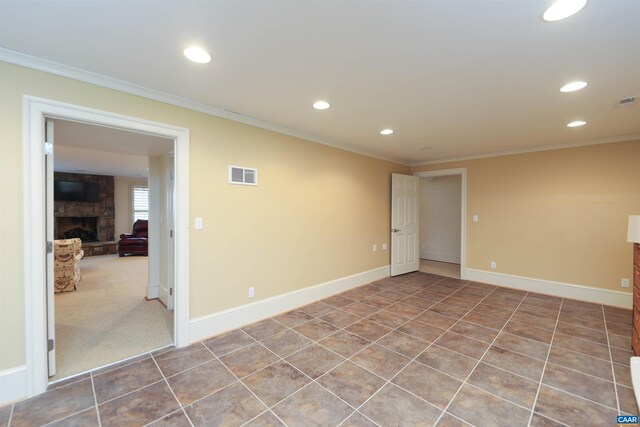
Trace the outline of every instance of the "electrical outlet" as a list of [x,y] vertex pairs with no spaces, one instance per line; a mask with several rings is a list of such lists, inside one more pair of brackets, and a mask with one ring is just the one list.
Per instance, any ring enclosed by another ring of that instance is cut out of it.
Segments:
[[382,250],[385,251],[387,250],[387,243],[383,243],[382,246]]
[[248,296],[249,298],[253,298],[255,295],[255,289],[254,287],[250,287],[248,290]]
[[621,287],[624,288],[628,288],[630,285],[630,280],[627,278],[621,278]]
[[491,261],[490,266],[491,269],[495,269],[497,268],[497,264],[496,261]]
[[372,248],[373,252],[376,252],[377,250],[377,245],[375,244],[373,244]]

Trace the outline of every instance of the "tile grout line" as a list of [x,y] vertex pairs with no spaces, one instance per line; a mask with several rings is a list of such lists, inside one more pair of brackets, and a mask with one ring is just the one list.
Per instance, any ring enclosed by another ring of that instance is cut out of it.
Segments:
[[11,406],[9,417],[7,425],[7,427],[11,427],[12,418],[14,409],[15,408],[15,404],[14,402]]
[[94,400],[95,408],[98,421],[98,426],[100,427],[102,426],[99,408],[97,401],[97,397],[94,380],[93,376],[90,372],[90,376],[92,389]]
[[366,419],[376,426],[379,427],[384,427],[367,416],[358,410],[356,409],[354,412],[337,425],[336,427],[340,427],[344,425],[345,422],[351,418],[354,414],[358,414]]
[[[120,368],[125,367],[146,359],[142,357],[146,355],[151,356],[151,352],[162,350],[174,346],[170,344],[154,350],[148,351],[117,361],[101,366],[77,373],[64,378],[61,378],[55,381],[48,383],[48,387],[59,384],[63,382],[80,376],[87,375],[87,378],[79,378],[66,384],[55,387],[52,390],[72,385],[89,378],[90,375],[99,376]],[[98,373],[97,371],[103,371]]]
[[[151,358],[161,375],[163,380],[181,409],[191,426],[194,427],[193,423],[188,415],[185,410],[182,404],[171,387],[164,373],[159,366],[153,354]],[[166,414],[160,417],[148,424],[155,422],[177,411],[173,411],[168,414]],[[200,342],[205,348],[206,346]]]
[[[491,348],[504,329],[518,309],[522,304],[522,302],[526,297],[529,293],[525,291],[524,295],[518,304],[505,324],[498,333],[481,356],[478,359],[472,370],[469,373],[447,405],[444,410],[443,414],[447,411],[469,379],[480,363],[482,363],[482,360],[487,353]],[[500,287],[496,287],[485,299],[494,293],[496,289],[500,289]],[[438,421],[442,418],[442,414],[441,414],[437,421]],[[503,398],[501,399],[508,402],[513,403]],[[481,389],[481,390],[486,392],[486,390]]]
[[547,356],[545,361],[536,393],[533,403],[531,413],[528,424],[530,426],[533,419],[533,414],[535,413],[535,409],[539,395],[539,393],[542,387],[544,376],[548,362],[556,332],[560,316],[564,302],[564,297],[561,301],[557,316],[555,325],[548,351],[547,352]]
[[570,427],[574,427],[576,426],[571,426],[552,417],[547,415],[544,415],[534,411],[532,411],[532,413],[540,416],[541,417],[546,418],[550,420],[563,426]]
[[[552,365],[557,366],[563,369],[587,376],[592,378],[610,383],[616,384],[617,383],[613,380],[609,380],[604,378],[599,377],[595,375],[580,371],[579,370],[563,366],[563,365],[551,361],[547,362]],[[612,365],[612,369],[613,371],[613,367]],[[601,361],[605,362],[604,360]]]
[[606,314],[604,310],[604,306],[602,306],[602,312],[604,320],[605,328],[605,335],[607,339],[607,347],[609,355],[611,367],[613,378],[613,384],[616,401],[618,415],[621,415],[620,402],[618,394],[616,377],[615,372],[610,343],[609,342],[608,329],[606,317]]
[[[601,406],[601,407],[609,409],[616,411],[616,408],[593,400],[562,389],[556,386],[545,384],[544,384],[546,388],[547,387],[568,395],[575,397],[581,400],[584,400],[595,405]],[[547,414],[545,416],[550,418]]]

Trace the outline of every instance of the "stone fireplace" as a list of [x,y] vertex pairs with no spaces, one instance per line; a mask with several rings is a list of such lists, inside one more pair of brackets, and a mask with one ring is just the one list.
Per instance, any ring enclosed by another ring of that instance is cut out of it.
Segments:
[[83,242],[82,246],[86,256],[111,253],[116,253],[115,232],[114,178],[110,176],[79,174],[54,172],[54,181],[88,182],[98,184],[99,200],[94,202],[72,201],[54,201],[54,235],[56,239],[79,237]]

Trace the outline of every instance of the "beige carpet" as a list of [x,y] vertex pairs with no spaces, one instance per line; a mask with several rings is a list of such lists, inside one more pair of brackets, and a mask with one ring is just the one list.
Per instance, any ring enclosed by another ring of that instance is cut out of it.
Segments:
[[419,271],[427,273],[430,273],[453,278],[460,278],[460,265],[451,263],[441,262],[423,259],[420,259],[420,267]]
[[78,291],[55,295],[56,352],[57,364],[57,375],[50,380],[55,381],[66,377],[168,345],[173,342],[173,312],[168,310],[157,300],[148,301],[144,300],[148,279],[148,258],[138,256],[121,258],[116,255],[85,257],[81,262],[82,279],[78,286]]

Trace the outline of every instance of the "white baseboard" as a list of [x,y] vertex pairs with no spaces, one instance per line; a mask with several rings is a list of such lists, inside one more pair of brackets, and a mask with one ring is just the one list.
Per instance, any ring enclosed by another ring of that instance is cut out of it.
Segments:
[[0,406],[3,406],[12,402],[26,398],[27,394],[26,383],[27,385],[26,374],[26,366],[20,366],[9,369],[0,371]]
[[632,293],[594,288],[581,285],[571,284],[500,273],[486,271],[477,269],[467,268],[465,276],[467,280],[486,283],[501,286],[578,300],[611,306],[631,309],[633,300]]
[[449,263],[460,264],[461,260],[460,256],[441,254],[432,253],[424,251],[421,251],[420,256],[421,259],[443,262]]
[[350,289],[359,286],[390,276],[390,265],[334,280],[251,303],[227,310],[190,320],[190,339],[193,343],[224,332],[285,312]]

